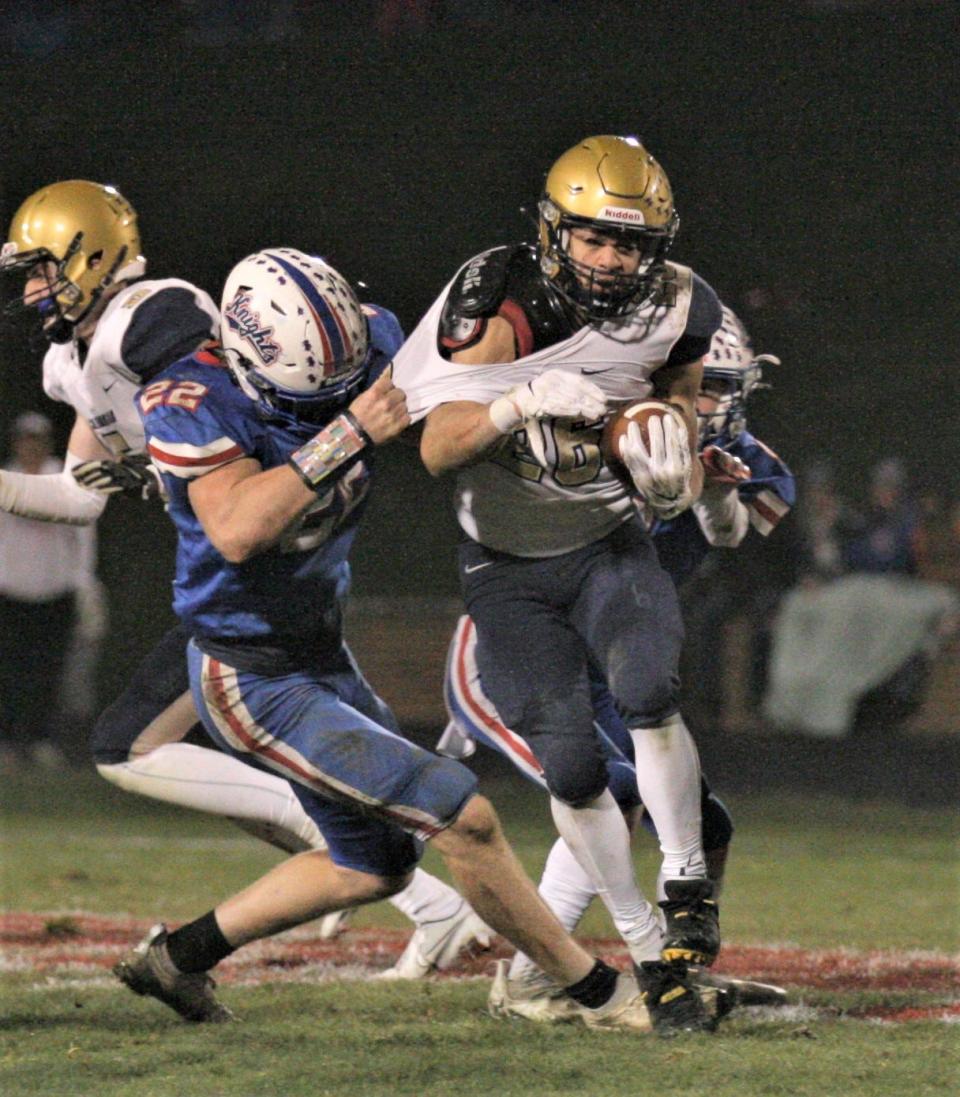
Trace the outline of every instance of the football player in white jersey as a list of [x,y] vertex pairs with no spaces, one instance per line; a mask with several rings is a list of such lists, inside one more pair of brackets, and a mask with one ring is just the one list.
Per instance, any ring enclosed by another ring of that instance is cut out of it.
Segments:
[[[123,490],[151,496],[160,483],[146,459],[143,426],[132,400],[141,386],[166,367],[219,335],[219,310],[205,291],[180,279],[146,279],[136,212],[117,189],[81,179],[50,184],[28,197],[14,216],[0,259],[0,270],[26,278],[16,295],[22,305],[39,313],[48,346],[43,362],[43,384],[49,397],[71,405],[76,412],[63,474],[39,476],[0,471],[0,508],[24,517],[86,525],[99,519],[110,493]],[[99,774],[124,790],[231,819],[243,829],[290,853],[326,845],[285,780],[248,767],[212,747],[184,741],[188,734],[207,744],[190,695],[185,653],[190,634],[179,624],[166,634],[135,670],[125,691],[100,715],[92,734],[92,750]],[[390,901],[418,926],[392,974],[412,979],[453,962],[461,950],[472,943],[489,944],[489,931],[452,888],[418,869],[409,887]],[[324,918],[320,932],[332,937],[342,926],[341,914]]]
[[[463,533],[459,553],[462,590],[477,631],[477,659],[485,689],[506,724],[524,737],[544,772],[558,829],[602,896],[638,967],[639,978],[655,988],[665,969],[682,983],[687,961],[710,964],[720,948],[717,909],[701,843],[700,771],[697,749],[678,712],[678,661],[682,630],[676,591],[659,563],[630,491],[602,461],[599,440],[603,417],[618,402],[654,395],[672,403],[683,417],[663,416],[648,445],[632,425],[619,454],[647,508],[660,519],[680,515],[701,493],[703,473],[697,454],[696,402],[704,358],[722,315],[715,292],[688,268],[665,260],[678,225],[670,185],[662,168],[635,138],[602,136],[587,138],[561,156],[549,171],[540,206],[539,245],[494,248],[464,264],[396,357],[396,383],[406,392],[411,419],[423,422],[420,453],[430,473],[456,472],[455,506]],[[663,856],[658,886],[665,925],[636,885],[625,819],[607,786],[605,759],[593,725],[587,671],[588,656],[608,681],[634,745],[639,795],[655,823]],[[660,1009],[659,1025],[689,1028],[697,1023],[695,995],[678,995]]]

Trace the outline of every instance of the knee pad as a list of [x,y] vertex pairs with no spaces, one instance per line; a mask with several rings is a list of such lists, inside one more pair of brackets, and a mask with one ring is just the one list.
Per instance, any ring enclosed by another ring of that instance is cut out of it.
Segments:
[[609,776],[605,762],[597,750],[590,751],[582,740],[561,740],[553,741],[538,758],[543,768],[549,792],[558,800],[572,807],[582,806],[593,801],[607,788]]
[[560,801],[574,807],[590,802],[602,793],[608,784],[607,763],[594,728],[587,690],[583,689],[570,696],[538,698],[528,705],[518,730],[526,740],[543,769],[545,781],[551,794]]

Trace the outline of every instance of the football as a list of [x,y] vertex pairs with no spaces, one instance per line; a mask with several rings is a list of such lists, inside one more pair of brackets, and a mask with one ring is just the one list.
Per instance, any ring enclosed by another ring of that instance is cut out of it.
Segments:
[[638,424],[644,445],[649,449],[650,441],[648,430],[648,424],[652,418],[673,415],[682,423],[682,417],[678,409],[666,402],[652,397],[648,397],[625,405],[613,412],[604,425],[600,442],[603,459],[617,475],[629,482],[630,477],[620,458],[619,444],[632,421]]

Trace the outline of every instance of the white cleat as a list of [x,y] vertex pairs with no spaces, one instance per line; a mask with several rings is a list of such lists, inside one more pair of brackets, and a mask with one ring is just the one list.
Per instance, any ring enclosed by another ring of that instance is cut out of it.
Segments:
[[486,949],[490,947],[493,934],[489,928],[474,912],[466,902],[462,901],[456,913],[448,918],[419,925],[411,937],[402,955],[394,966],[378,974],[378,978],[388,980],[411,980],[423,978],[434,970],[443,970],[453,964],[462,951],[471,947]]
[[632,974],[621,973],[618,977],[614,992],[608,1002],[598,1008],[592,1009],[574,1004],[579,1017],[588,1028],[609,1030],[622,1029],[634,1032],[650,1033],[653,1029],[651,1017],[643,1000],[641,991],[636,979]]
[[520,1017],[537,1023],[554,1024],[575,1021],[581,1009],[562,989],[540,970],[534,968],[522,977],[509,979],[510,960],[499,960],[496,964],[494,979],[488,999],[488,1010],[491,1016],[498,1018]]
[[319,937],[323,940],[332,940],[341,935],[346,929],[353,912],[352,908],[331,912],[319,918]]

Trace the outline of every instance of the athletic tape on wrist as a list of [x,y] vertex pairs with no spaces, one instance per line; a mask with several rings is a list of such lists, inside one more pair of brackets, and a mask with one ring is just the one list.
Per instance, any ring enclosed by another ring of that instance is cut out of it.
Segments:
[[306,443],[290,455],[288,461],[304,482],[312,491],[324,486],[330,476],[349,462],[371,442],[370,438],[350,412],[344,412],[325,427]]
[[510,433],[523,422],[523,418],[516,405],[508,394],[500,397],[493,401],[488,408],[488,413],[492,423],[502,435]]

